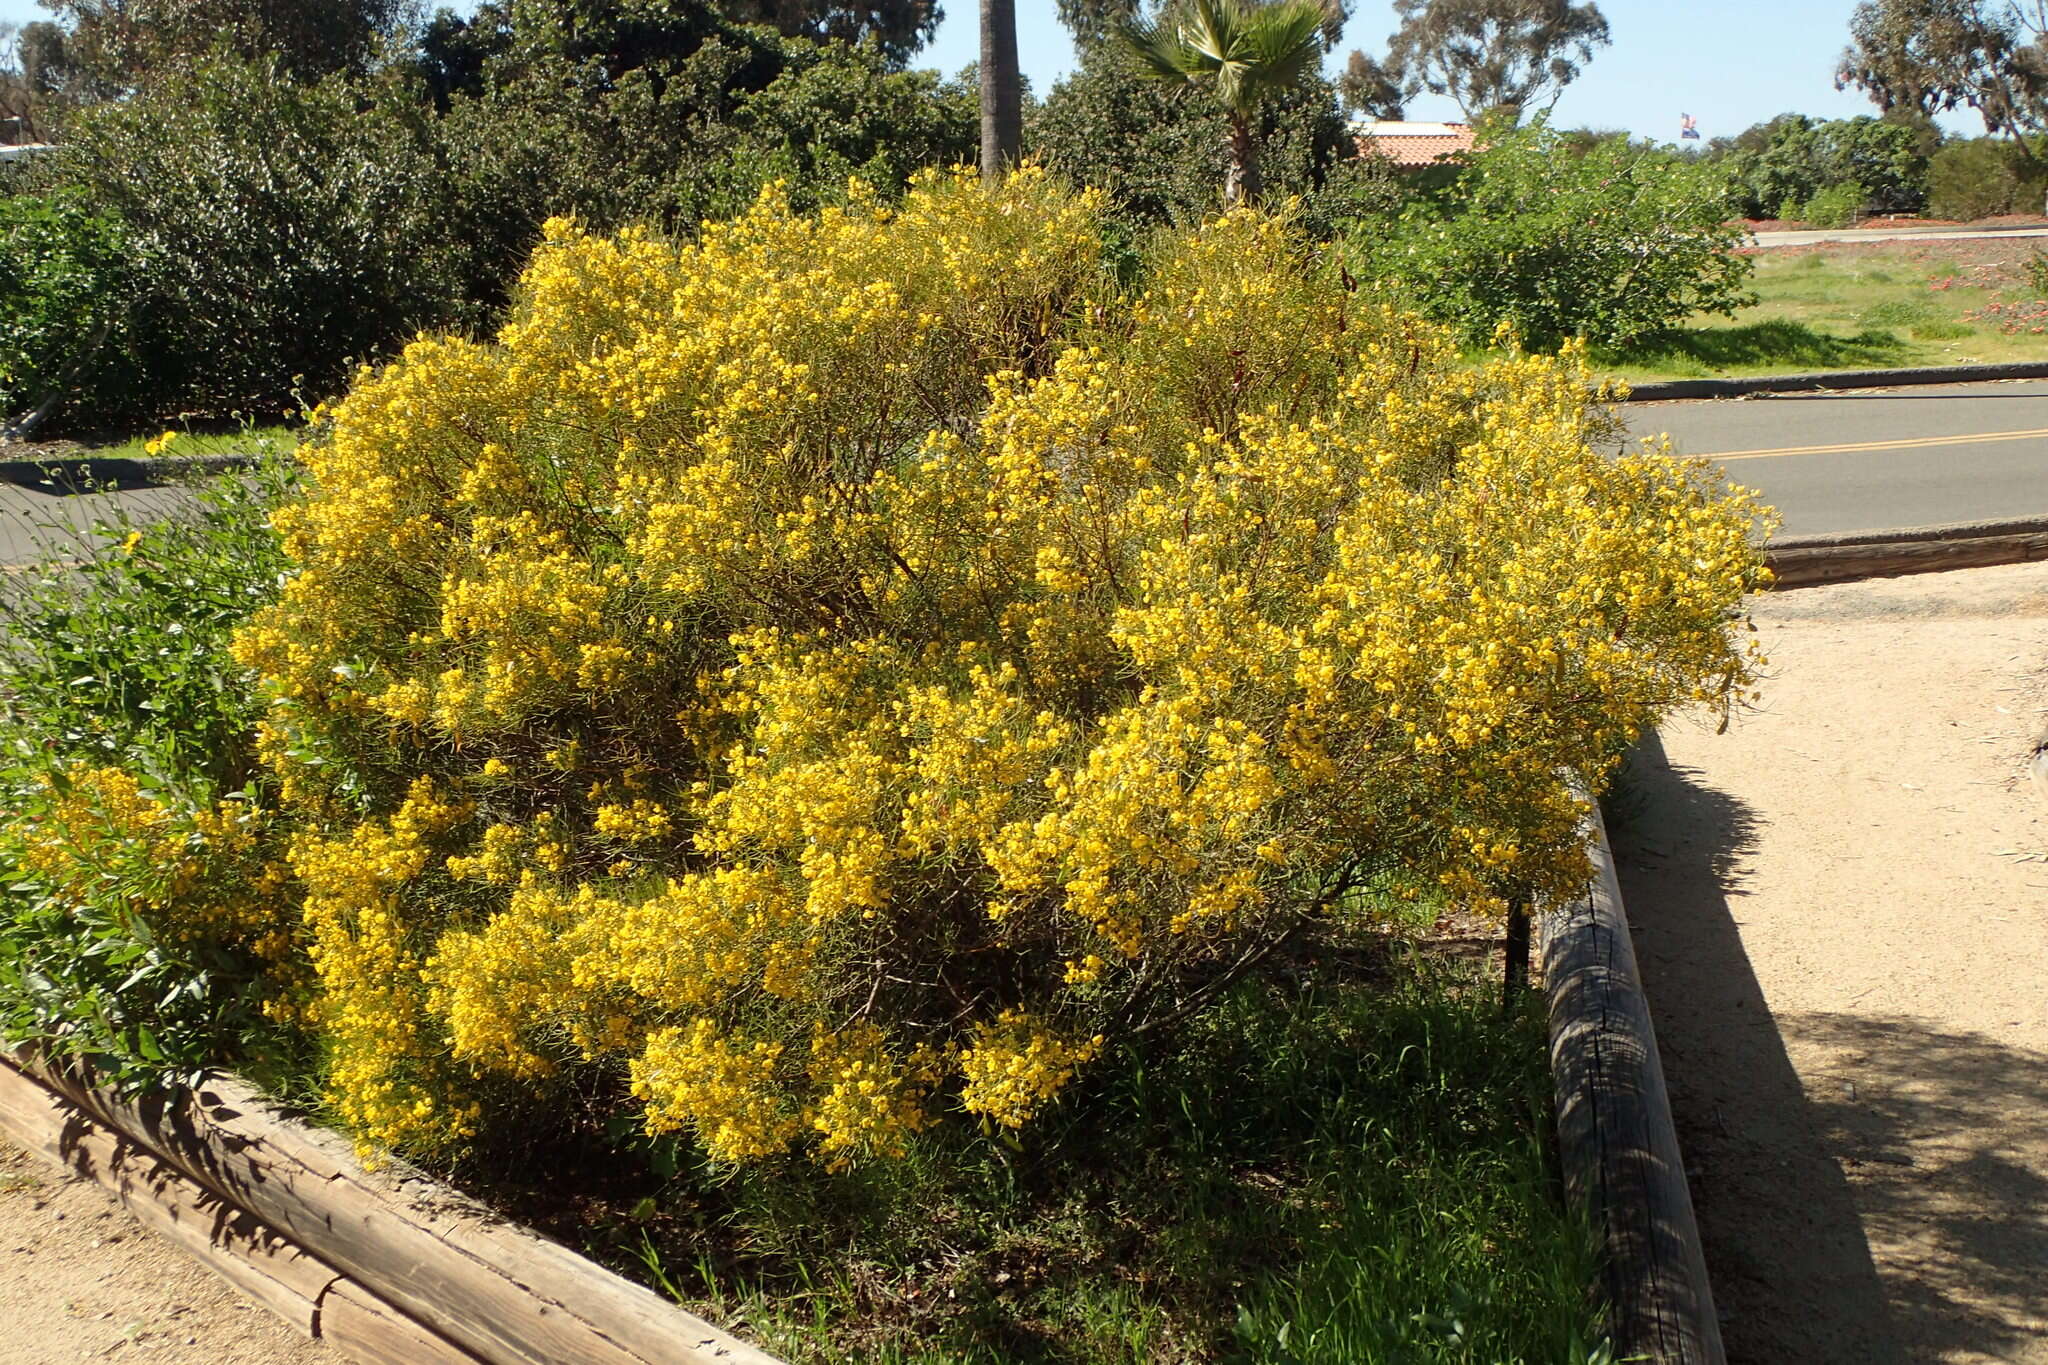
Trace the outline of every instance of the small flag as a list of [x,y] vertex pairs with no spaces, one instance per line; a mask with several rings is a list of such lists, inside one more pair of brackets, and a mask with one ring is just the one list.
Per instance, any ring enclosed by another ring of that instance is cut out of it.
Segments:
[[1681,113],[1681,139],[1698,140],[1700,136],[1696,124],[1696,118],[1689,114]]

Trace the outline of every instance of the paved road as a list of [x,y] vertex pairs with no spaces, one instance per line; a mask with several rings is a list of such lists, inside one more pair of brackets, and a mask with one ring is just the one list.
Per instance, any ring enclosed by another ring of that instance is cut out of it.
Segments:
[[1830,230],[1814,229],[1757,232],[1751,235],[1752,244],[1760,248],[1908,240],[1973,240],[1991,238],[2023,238],[2048,236],[2048,226],[1983,229],[1959,228],[1906,228]]
[[1761,395],[1746,399],[1628,405],[1619,410],[1634,436],[1670,433],[1676,454],[1718,457],[1733,480],[1761,491],[1781,511],[1783,535],[1812,534],[2048,514],[2048,382],[2026,382],[1904,388],[1815,395]]
[[68,495],[10,484],[0,484],[0,566],[14,566],[46,559],[71,557],[80,539],[91,534],[95,524],[111,522],[124,515],[142,522],[191,503],[191,493],[178,487],[149,488],[108,494]]

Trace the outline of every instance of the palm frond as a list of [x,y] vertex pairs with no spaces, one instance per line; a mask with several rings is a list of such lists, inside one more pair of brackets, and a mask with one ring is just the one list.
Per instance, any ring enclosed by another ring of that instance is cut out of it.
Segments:
[[1178,83],[1212,80],[1218,100],[1236,113],[1249,113],[1264,97],[1297,81],[1319,59],[1321,28],[1328,14],[1327,0],[1183,0],[1158,22],[1128,21],[1118,28],[1124,45],[1152,75]]
[[1256,83],[1262,93],[1292,85],[1321,55],[1321,32],[1327,9],[1319,0],[1281,0],[1258,8],[1240,34],[1246,65],[1257,72]]
[[1160,25],[1146,21],[1130,20],[1118,25],[1117,35],[1124,49],[1143,66],[1149,74],[1163,80],[1184,83],[1207,72],[1196,56],[1181,43],[1177,33],[1170,32]]

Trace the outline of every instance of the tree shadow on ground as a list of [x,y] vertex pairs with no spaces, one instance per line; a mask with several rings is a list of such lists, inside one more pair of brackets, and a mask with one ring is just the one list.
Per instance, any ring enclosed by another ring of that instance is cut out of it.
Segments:
[[1917,1358],[1976,1356],[2009,1361],[2039,1343],[2048,1308],[2048,1140],[2038,1121],[2048,1113],[2048,1055],[1975,1033],[1945,1033],[1912,1018],[1813,1013],[1784,1016],[1780,1023],[1805,1064],[1808,1097],[1822,1137],[1847,1174],[1870,1241],[1893,1263],[1910,1269],[1886,1280],[1892,1312]]
[[1599,358],[1603,364],[1618,368],[1671,370],[1704,375],[1746,368],[1787,367],[1810,369],[1873,367],[1899,364],[1912,348],[1889,329],[1869,328],[1850,336],[1833,335],[1792,320],[1775,319],[1740,325],[1708,325],[1663,331]]
[[1756,820],[1750,808],[1671,763],[1653,733],[1633,751],[1610,802],[1617,869],[1654,1022],[1730,1362],[1770,1365],[1786,1362],[1903,1365],[1906,1361],[1848,1179],[1826,1148],[1821,1118],[1809,1103],[1742,944],[1739,873],[1755,844]]

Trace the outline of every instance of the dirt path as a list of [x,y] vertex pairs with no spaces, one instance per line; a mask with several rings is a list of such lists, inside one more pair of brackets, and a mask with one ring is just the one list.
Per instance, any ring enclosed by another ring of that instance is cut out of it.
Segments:
[[298,1335],[268,1312],[254,1305],[176,1248],[140,1228],[97,1184],[75,1179],[0,1139],[0,1365],[71,1365],[75,1362],[145,1360],[160,1365],[331,1365],[342,1358]]
[[1722,734],[1678,724],[1636,754],[1617,804],[1617,850],[1732,1361],[1917,1365],[1932,1361],[2048,1364],[2048,815],[2022,766],[2048,709],[2048,562],[1800,591],[1760,601],[1755,616],[1773,663],[1763,705]]

